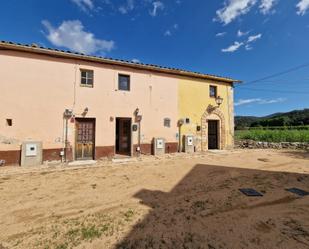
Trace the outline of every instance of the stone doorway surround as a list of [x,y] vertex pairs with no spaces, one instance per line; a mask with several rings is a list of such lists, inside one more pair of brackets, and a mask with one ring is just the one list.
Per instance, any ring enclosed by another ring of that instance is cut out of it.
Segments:
[[219,137],[219,149],[222,150],[225,148],[226,142],[226,127],[224,114],[216,107],[209,105],[206,110],[202,116],[201,123],[201,132],[202,134],[201,149],[203,152],[208,151],[208,120],[218,120],[219,122],[219,131],[218,129]]

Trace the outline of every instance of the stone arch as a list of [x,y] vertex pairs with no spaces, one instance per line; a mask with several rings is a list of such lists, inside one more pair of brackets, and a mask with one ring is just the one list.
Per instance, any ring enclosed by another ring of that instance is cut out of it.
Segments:
[[219,121],[219,149],[224,149],[226,144],[226,123],[224,115],[219,109],[210,105],[206,110],[202,116],[201,124],[202,136],[202,151],[207,151],[208,149],[208,120],[213,119],[213,117],[217,117]]

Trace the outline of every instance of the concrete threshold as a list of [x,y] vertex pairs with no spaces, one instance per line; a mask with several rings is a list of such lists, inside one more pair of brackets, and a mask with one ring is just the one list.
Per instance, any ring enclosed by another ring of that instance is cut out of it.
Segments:
[[75,161],[68,163],[68,166],[82,166],[89,165],[93,165],[97,163],[97,161],[93,160],[78,160],[80,161]]
[[123,156],[117,157],[119,156],[115,156],[112,160],[113,163],[121,163],[136,162],[137,160],[137,158],[135,157]]

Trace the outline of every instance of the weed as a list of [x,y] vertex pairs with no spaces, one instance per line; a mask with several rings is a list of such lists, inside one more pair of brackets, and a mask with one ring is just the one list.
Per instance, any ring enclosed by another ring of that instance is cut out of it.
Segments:
[[124,213],[125,220],[127,221],[131,221],[131,219],[134,215],[134,211],[131,209],[128,210],[128,211]]
[[82,237],[82,239],[89,240],[91,240],[95,238],[99,238],[102,234],[102,233],[98,228],[97,229],[95,225],[93,225],[86,227],[82,227],[81,231]]
[[55,247],[55,249],[68,249],[68,244],[66,243],[62,243],[64,244],[60,244]]
[[74,238],[78,236],[80,231],[81,230],[77,228],[75,229],[71,229],[66,233],[66,237],[67,235],[71,241],[75,239]]

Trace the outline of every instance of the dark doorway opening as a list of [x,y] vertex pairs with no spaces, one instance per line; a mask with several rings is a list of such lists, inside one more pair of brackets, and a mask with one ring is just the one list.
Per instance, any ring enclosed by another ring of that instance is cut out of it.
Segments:
[[75,154],[75,159],[78,160],[93,160],[94,158],[95,144],[95,119],[93,118],[77,118],[75,119],[76,125],[76,133]]
[[116,118],[116,154],[126,155],[130,156],[131,154],[131,118]]
[[218,137],[218,131],[219,121],[215,120],[208,120],[208,149],[210,150],[215,149],[219,149]]

